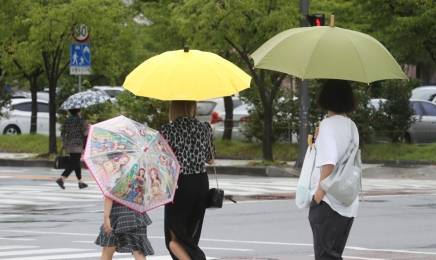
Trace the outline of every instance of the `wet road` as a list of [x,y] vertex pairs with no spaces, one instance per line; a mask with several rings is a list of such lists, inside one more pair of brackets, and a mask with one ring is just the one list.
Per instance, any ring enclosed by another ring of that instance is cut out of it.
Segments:
[[[52,180],[60,173],[49,169],[36,169],[0,168],[0,260],[10,259],[19,260],[70,259],[99,259],[100,248],[93,244],[102,221],[102,197],[98,187],[89,180],[90,188],[83,190],[79,190],[75,181],[68,181],[66,190],[60,190]],[[311,232],[307,217],[308,211],[297,209],[293,200],[252,200],[249,196],[262,191],[262,184],[274,189],[276,194],[288,194],[295,180],[286,180],[246,177],[222,177],[224,187],[242,198],[244,192],[249,198],[236,204],[225,204],[223,209],[207,211],[200,245],[208,257],[226,259],[313,259]],[[344,259],[436,259],[436,242],[434,215],[436,206],[434,190],[431,182],[388,183],[384,185],[382,180],[371,185],[381,193],[389,194],[393,190],[411,191],[423,194],[391,195],[384,195],[365,197],[366,202],[361,204],[344,255]],[[159,208],[148,213],[154,222],[149,228],[149,237],[156,253],[151,259],[170,259],[164,246],[163,233],[163,209]],[[118,254],[114,259],[134,259],[130,254]],[[85,173],[85,178],[91,177]]]

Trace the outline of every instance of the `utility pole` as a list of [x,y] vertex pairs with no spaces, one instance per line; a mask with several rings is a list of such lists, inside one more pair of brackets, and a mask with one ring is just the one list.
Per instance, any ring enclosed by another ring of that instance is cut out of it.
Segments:
[[[294,166],[296,168],[302,168],[303,163],[305,154],[308,146],[307,142],[308,132],[309,131],[308,114],[310,104],[309,99],[309,95],[308,86],[309,88],[308,80],[303,80],[299,79],[299,100],[298,98],[299,106],[299,157]],[[309,0],[300,0],[300,12],[304,18],[300,22],[300,27],[308,27],[308,22],[305,16],[309,15]]]

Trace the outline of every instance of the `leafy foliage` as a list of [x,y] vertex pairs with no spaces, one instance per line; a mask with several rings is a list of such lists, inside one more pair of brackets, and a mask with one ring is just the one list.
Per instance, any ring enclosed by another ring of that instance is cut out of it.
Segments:
[[263,155],[265,160],[273,160],[272,147],[273,110],[273,105],[282,82],[286,75],[278,72],[253,69],[253,64],[249,56],[252,53],[271,37],[284,30],[299,26],[300,16],[298,10],[298,3],[294,1],[279,0],[275,1],[258,1],[254,0],[232,1],[185,0],[182,4],[176,5],[172,12],[172,22],[181,28],[179,32],[192,49],[199,49],[216,53],[238,65],[253,76],[253,87],[258,91],[260,103],[263,108]]
[[376,131],[380,132],[381,135],[389,137],[394,143],[403,141],[405,137],[405,133],[407,130],[415,120],[412,116],[414,112],[410,104],[411,90],[420,85],[420,81],[412,79],[408,81],[388,80],[382,83],[382,94],[386,101],[381,103],[379,109],[375,114],[375,121],[377,122],[374,126]]
[[162,125],[169,122],[168,110],[169,112],[169,102],[149,98],[141,97],[137,97],[128,91],[125,91],[117,96],[117,101],[115,104],[115,109],[125,116],[140,123],[147,125],[150,127],[159,131]]

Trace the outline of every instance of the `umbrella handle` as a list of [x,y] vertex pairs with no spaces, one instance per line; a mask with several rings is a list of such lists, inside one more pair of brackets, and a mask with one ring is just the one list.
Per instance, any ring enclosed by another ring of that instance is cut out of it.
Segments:
[[330,26],[333,27],[334,27],[334,15],[331,15]]

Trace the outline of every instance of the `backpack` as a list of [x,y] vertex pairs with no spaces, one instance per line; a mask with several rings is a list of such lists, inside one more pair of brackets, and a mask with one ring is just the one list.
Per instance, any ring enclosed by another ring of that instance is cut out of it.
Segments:
[[355,134],[352,121],[351,122],[351,132],[352,140],[346,152],[340,161],[336,164],[332,173],[320,183],[322,188],[325,192],[333,197],[345,206],[350,206],[355,200],[359,193],[359,190],[362,191],[362,182],[361,177],[362,171],[361,154],[358,145],[353,141],[355,140],[354,136]]

